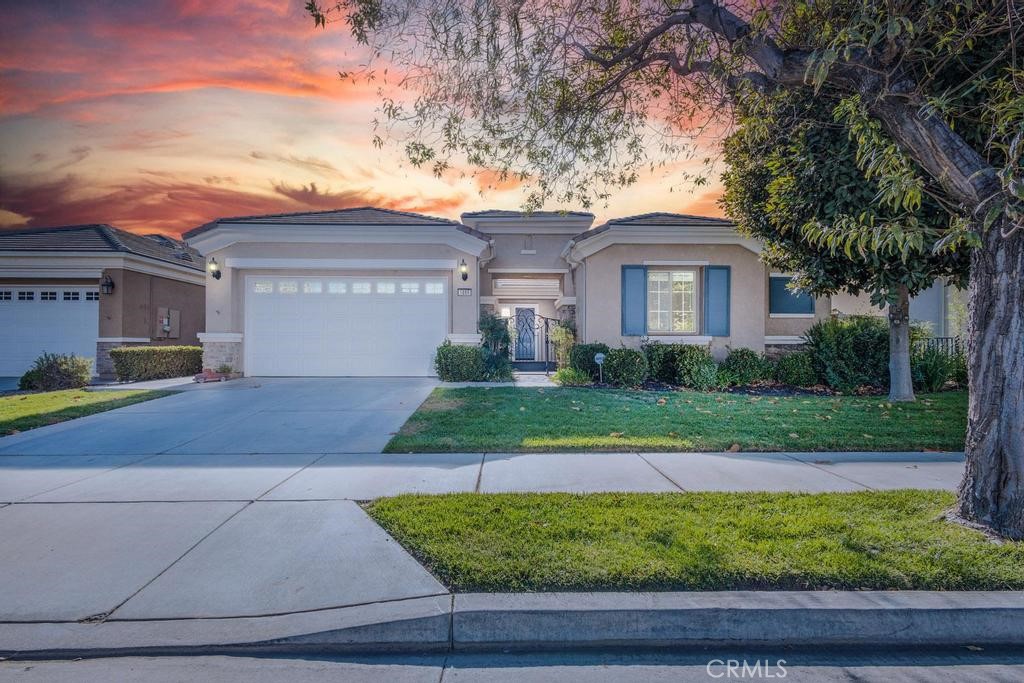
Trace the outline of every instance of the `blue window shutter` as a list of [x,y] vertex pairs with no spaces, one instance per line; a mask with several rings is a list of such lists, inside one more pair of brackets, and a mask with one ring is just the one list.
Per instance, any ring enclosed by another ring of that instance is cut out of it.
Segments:
[[646,300],[647,296],[646,291],[647,286],[646,267],[635,265],[624,265],[622,267],[621,304],[622,336],[642,336],[646,334]]
[[815,310],[815,302],[813,296],[803,293],[795,293],[787,287],[792,278],[784,276],[770,276],[769,281],[769,314],[813,314]]
[[704,334],[712,336],[730,336],[730,312],[731,266],[705,266],[704,271]]

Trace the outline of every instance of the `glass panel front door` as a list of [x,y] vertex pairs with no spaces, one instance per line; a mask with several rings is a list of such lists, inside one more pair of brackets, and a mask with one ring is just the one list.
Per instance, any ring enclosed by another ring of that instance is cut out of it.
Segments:
[[516,308],[515,313],[516,332],[515,359],[521,361],[535,360],[536,345],[535,340],[535,314],[533,309],[527,308]]

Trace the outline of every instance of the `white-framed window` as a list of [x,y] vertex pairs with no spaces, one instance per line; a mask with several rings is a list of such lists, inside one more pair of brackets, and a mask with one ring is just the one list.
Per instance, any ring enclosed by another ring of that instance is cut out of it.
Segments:
[[698,268],[693,268],[668,270],[649,270],[647,274],[647,328],[650,333],[685,334],[697,334],[699,330],[698,307]]
[[418,294],[420,290],[420,283],[416,282],[402,282],[400,286],[401,288],[401,293],[406,294]]
[[347,285],[345,282],[333,281],[328,283],[328,294],[345,294],[347,291]]
[[352,285],[352,293],[357,294],[369,294],[371,291],[371,284],[368,282],[354,282]]
[[76,291],[63,291],[63,301],[80,301],[80,292]]
[[307,281],[303,283],[303,292],[307,294],[318,294],[322,293],[322,283],[319,281]]
[[444,282],[427,282],[425,285],[425,294],[444,294]]
[[34,291],[18,291],[18,301],[32,301],[35,299],[35,295]]
[[40,291],[40,300],[45,301],[57,301],[57,291]]
[[253,282],[252,289],[253,293],[258,294],[269,294],[273,293],[273,282],[271,281],[258,280]]
[[3,290],[5,291],[0,291],[0,301],[12,301],[12,292],[8,290]]
[[85,301],[99,301],[99,292],[89,291],[91,292],[86,292]]
[[396,286],[394,282],[376,282],[376,293],[381,294],[394,294],[396,290]]
[[298,293],[298,283],[295,281],[280,281],[278,284],[278,292],[282,294],[294,294]]

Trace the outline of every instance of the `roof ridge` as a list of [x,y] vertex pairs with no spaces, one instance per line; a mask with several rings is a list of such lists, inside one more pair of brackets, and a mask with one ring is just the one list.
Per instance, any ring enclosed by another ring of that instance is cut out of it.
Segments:
[[681,218],[732,223],[732,221],[726,218],[664,211],[650,212],[617,218],[610,219],[605,223],[621,223],[632,222],[637,220],[659,216],[663,216],[673,218]]
[[118,234],[120,230],[108,224],[99,224],[95,227],[102,237],[117,251],[126,252],[130,251],[120,238]]
[[308,215],[312,216],[366,210],[407,216],[449,223],[459,223],[450,219],[419,213],[387,208],[364,205],[355,207],[346,207],[317,211],[303,211],[252,215],[221,217],[215,219],[206,224],[238,221],[247,219],[264,218],[278,218]]

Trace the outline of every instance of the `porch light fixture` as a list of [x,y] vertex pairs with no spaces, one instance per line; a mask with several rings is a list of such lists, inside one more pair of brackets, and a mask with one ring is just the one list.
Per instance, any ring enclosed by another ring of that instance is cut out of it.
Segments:
[[459,266],[459,271],[461,274],[461,278],[463,281],[467,281],[469,276],[468,273],[468,267],[464,259],[461,259]]
[[109,275],[106,275],[101,282],[100,285],[101,292],[106,295],[109,295],[113,293],[115,286],[114,282]]
[[222,273],[218,264],[215,258],[211,258],[211,260],[208,265],[208,269],[212,277],[216,280],[221,279]]

